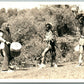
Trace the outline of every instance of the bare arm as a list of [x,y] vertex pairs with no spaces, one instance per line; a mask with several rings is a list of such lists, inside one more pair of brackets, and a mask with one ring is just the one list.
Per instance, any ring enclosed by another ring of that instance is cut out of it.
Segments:
[[0,41],[6,43],[6,44],[10,44],[11,43],[7,41],[1,37],[0,36]]
[[0,38],[1,43],[2,42],[6,42],[6,40],[1,37]]

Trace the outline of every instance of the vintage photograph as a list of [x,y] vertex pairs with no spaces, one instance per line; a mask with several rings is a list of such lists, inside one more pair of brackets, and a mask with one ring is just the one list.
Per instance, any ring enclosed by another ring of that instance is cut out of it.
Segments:
[[84,74],[83,76],[84,70],[84,61],[83,57],[84,47],[84,2],[0,2],[0,79],[84,79]]

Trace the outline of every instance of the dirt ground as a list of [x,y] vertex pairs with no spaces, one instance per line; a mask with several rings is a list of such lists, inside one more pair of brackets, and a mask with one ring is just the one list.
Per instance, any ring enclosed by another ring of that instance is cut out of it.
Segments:
[[81,67],[77,67],[77,62],[71,62],[69,63],[64,63],[58,64],[58,67],[56,68],[48,66],[47,66],[44,68],[40,69],[37,67],[32,67],[25,69],[16,70],[12,72],[0,72],[0,79],[84,79],[84,63]]

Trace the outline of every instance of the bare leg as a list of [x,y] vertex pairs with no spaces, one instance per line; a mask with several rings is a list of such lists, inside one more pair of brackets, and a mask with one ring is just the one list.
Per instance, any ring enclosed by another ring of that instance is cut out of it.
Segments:
[[79,61],[79,65],[83,64],[82,63],[83,53],[83,46],[80,46],[80,50]]
[[81,53],[80,52],[79,59],[79,67],[82,63],[82,59],[83,57]]
[[45,60],[46,56],[45,58],[47,52],[49,51],[50,47],[48,47],[43,51],[42,56],[42,58],[40,68],[46,67],[45,66]]
[[42,56],[42,62],[40,62],[44,64],[45,58],[46,53],[49,51],[49,47],[48,47],[43,51]]
[[[51,68],[52,66],[57,67],[56,58],[56,52],[51,50]],[[54,64],[54,65],[53,66],[53,64]]]

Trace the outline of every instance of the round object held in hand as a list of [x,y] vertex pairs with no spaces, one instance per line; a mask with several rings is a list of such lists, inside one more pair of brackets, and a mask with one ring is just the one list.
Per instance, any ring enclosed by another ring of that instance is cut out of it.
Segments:
[[19,42],[12,42],[10,46],[10,50],[13,51],[17,52],[21,50],[22,46]]

